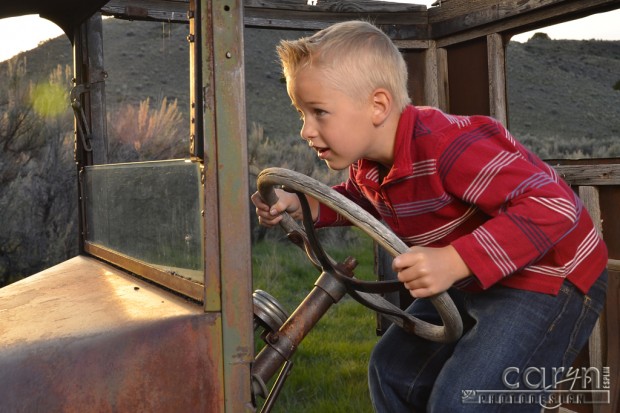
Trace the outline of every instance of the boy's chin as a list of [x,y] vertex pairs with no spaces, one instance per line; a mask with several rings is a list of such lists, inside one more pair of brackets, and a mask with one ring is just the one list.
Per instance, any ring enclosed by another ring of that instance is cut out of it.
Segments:
[[325,161],[326,164],[329,169],[335,171],[339,171],[347,169],[350,165],[351,164],[344,164],[336,163],[328,161]]

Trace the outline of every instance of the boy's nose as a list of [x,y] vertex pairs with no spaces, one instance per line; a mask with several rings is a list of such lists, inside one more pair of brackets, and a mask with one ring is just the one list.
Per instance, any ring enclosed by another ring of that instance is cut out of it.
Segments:
[[309,141],[316,137],[316,131],[315,129],[310,127],[309,123],[305,120],[301,129],[300,134],[302,139],[306,141]]

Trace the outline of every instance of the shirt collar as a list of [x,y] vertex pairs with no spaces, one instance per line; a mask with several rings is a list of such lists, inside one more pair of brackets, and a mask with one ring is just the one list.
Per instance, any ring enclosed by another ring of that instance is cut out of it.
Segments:
[[[418,109],[412,105],[408,105],[401,114],[399,121],[395,138],[394,151],[394,162],[389,172],[382,182],[384,184],[406,177],[412,173],[412,168],[411,145],[414,138],[414,128],[418,115]],[[360,159],[356,164],[352,165],[351,176],[355,176],[357,182],[363,182],[367,185],[377,187],[379,186],[378,174],[379,166],[376,162],[365,159]]]

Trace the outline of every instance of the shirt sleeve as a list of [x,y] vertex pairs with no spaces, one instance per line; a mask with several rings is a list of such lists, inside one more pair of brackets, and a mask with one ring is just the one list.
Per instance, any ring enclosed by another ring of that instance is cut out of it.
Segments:
[[553,169],[523,147],[497,122],[490,121],[473,125],[452,138],[446,139],[438,164],[440,176],[448,193],[464,202],[474,205],[489,216],[489,220],[469,234],[454,240],[452,244],[479,281],[483,288],[487,288],[502,279],[541,259],[552,249],[554,245],[576,227],[584,206],[568,185],[561,181]]

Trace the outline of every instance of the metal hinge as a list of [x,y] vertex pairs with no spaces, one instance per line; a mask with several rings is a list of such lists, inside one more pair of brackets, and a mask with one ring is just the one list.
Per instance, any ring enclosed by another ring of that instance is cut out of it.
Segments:
[[81,84],[73,87],[70,93],[71,106],[75,116],[78,133],[81,139],[84,150],[88,152],[92,152],[91,137],[91,132],[82,106],[80,100],[80,96],[88,91],[87,86]]

